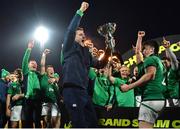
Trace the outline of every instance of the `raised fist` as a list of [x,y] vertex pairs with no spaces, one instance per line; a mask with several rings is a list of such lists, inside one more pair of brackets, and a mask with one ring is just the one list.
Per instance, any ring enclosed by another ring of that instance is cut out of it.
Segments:
[[28,43],[28,48],[32,49],[34,46],[34,40],[30,40]]
[[170,41],[166,40],[164,36],[163,39],[162,45],[166,48],[169,48],[170,46]]
[[90,5],[86,2],[82,2],[80,9],[82,12],[86,11],[89,6]]
[[138,31],[138,37],[144,37],[145,35],[145,31]]
[[51,51],[49,49],[45,49],[43,53],[45,54],[49,54]]

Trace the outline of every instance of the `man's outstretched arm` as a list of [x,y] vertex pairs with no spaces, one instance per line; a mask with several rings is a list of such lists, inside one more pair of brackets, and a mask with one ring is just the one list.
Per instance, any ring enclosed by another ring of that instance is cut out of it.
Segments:
[[46,70],[45,69],[46,59],[46,55],[50,53],[50,50],[49,49],[45,49],[42,55],[41,60],[41,75],[45,74]]
[[165,47],[166,51],[166,57],[168,57],[169,58],[171,63],[171,67],[173,70],[177,70],[178,68],[178,61],[176,55],[171,51],[170,46],[170,41],[167,41],[163,36],[163,46]]
[[22,69],[23,75],[27,74],[29,69],[28,66],[30,56],[32,48],[34,47],[34,40],[31,40],[30,42],[29,40],[28,47],[25,52],[22,63]]
[[71,21],[71,22],[68,27],[68,29],[65,36],[63,44],[63,52],[64,52],[70,49],[73,45],[75,38],[75,34],[76,30],[78,27],[80,23],[81,19],[84,14],[84,13],[87,9],[89,6],[90,5],[86,2],[82,2],[80,9],[78,10],[77,11],[75,15]]

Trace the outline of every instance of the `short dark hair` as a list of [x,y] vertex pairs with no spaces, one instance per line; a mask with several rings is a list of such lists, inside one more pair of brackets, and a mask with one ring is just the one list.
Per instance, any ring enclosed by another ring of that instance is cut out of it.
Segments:
[[22,81],[23,80],[21,80],[23,76],[22,71],[22,69],[18,68],[16,69],[15,69],[13,73],[16,73],[17,77],[18,78]]
[[47,65],[46,68],[46,70],[50,67],[54,68],[53,67],[53,65]]
[[32,59],[28,61],[31,62],[33,61],[36,62],[34,59]]
[[147,45],[153,47],[154,49],[154,53],[157,54],[158,54],[159,50],[159,45],[157,41],[153,40],[149,40],[144,42],[143,41],[143,46]]
[[75,30],[78,31],[79,30],[83,31],[85,30],[81,27],[79,27]]

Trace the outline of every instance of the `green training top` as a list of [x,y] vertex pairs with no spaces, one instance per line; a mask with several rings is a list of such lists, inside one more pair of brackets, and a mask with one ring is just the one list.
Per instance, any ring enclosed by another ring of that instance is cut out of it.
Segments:
[[120,85],[124,84],[128,84],[128,79],[116,78],[115,79],[114,85],[115,87],[116,103],[117,106],[120,107],[133,107],[135,106],[135,102],[134,89],[132,89],[127,92],[122,92],[120,89]]
[[155,79],[154,77],[154,79],[149,81],[148,83],[143,86],[141,86],[142,90],[142,100],[162,100],[164,99],[163,92],[163,88],[162,83],[164,76],[164,67],[162,63],[160,58],[154,55],[152,55],[146,58],[145,59],[143,64],[144,66],[145,74],[146,72],[146,68],[150,67],[148,66],[152,66],[156,67]]
[[[170,70],[167,72],[167,85],[165,85],[166,83],[161,83],[164,84],[165,89],[166,89],[165,92],[165,97],[168,98],[179,98],[179,83],[178,79],[179,81],[178,70],[173,70],[171,67]],[[165,79],[164,80],[165,82]]]
[[[9,87],[7,93],[8,94],[12,95],[11,96],[11,98],[17,94],[21,94],[21,87],[20,83],[16,82],[12,82]],[[15,106],[22,105],[23,101],[23,98],[19,99],[15,101],[12,101],[11,99],[11,106]]]
[[57,86],[54,84],[50,84],[48,81],[49,77],[45,74],[44,74],[41,79],[41,87],[44,95],[43,98],[44,96],[43,100],[44,102],[53,103],[57,103],[57,99],[58,95],[57,97],[58,93],[58,86]]
[[114,92],[114,88],[111,84],[107,77],[105,76],[98,76],[95,72],[93,68],[90,68],[89,73],[89,77],[92,81],[93,80],[95,79],[94,88],[92,100],[94,104],[102,106],[111,105],[112,105]]
[[[143,62],[142,62],[138,64],[137,65],[138,71],[137,80],[141,78],[140,77],[144,75],[145,71],[144,72]],[[135,89],[134,87],[135,96],[141,96],[142,95],[142,91],[140,87],[136,87]]]
[[27,49],[23,58],[22,65],[22,71],[24,76],[28,76],[27,82],[26,86],[27,84],[27,91],[25,95],[26,98],[35,99],[37,99],[37,97],[39,93],[40,89],[40,85],[37,72],[35,71],[33,71],[29,70],[28,66],[31,50],[29,49]]

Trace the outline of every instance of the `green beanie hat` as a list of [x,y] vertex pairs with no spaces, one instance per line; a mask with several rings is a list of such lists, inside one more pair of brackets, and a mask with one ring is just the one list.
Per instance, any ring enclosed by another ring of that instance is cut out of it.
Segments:
[[54,76],[55,78],[59,78],[59,74],[58,73],[54,73]]
[[10,74],[9,72],[4,69],[1,69],[1,78],[5,78],[6,76]]

